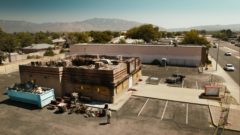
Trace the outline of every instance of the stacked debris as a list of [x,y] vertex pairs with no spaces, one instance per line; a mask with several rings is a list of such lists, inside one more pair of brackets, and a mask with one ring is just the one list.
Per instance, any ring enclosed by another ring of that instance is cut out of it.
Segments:
[[54,90],[55,89],[49,88],[41,87],[35,84],[34,81],[30,82],[17,84],[12,85],[12,86],[7,88],[7,94],[11,100],[13,100],[19,102],[27,103],[29,104],[36,105],[41,108],[42,108],[47,105],[53,100],[55,99]]
[[51,90],[49,89],[51,88],[41,87],[39,86],[32,81],[30,81],[26,83],[17,83],[9,87],[8,86],[8,90],[15,90],[24,92],[28,92],[32,93],[41,94],[45,91]]
[[69,96],[65,96],[61,98],[62,97],[57,97],[56,100],[52,101],[50,105],[46,108],[50,110],[55,110],[55,113],[63,113],[67,112],[68,114],[77,113],[75,114],[80,114],[84,115],[85,118],[94,117],[103,117],[103,109],[95,108],[87,106],[84,103],[81,99],[80,93],[73,93]]

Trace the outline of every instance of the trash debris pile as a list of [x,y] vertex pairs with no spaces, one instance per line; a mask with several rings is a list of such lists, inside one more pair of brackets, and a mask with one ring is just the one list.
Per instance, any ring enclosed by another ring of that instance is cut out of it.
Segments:
[[8,90],[14,90],[18,91],[27,92],[39,94],[41,94],[45,91],[51,90],[49,89],[51,88],[41,87],[34,83],[29,81],[30,82],[24,83],[17,83],[9,87],[8,86]]
[[94,117],[103,117],[105,116],[104,111],[104,109],[91,107],[85,105],[84,102],[82,102],[81,98],[80,93],[73,93],[69,96],[65,96],[61,98],[62,97],[57,97],[56,100],[50,101],[52,102],[48,105],[47,109],[52,110],[54,110],[56,114],[68,112],[66,113],[70,114],[74,113],[78,114],[82,114],[85,118]]

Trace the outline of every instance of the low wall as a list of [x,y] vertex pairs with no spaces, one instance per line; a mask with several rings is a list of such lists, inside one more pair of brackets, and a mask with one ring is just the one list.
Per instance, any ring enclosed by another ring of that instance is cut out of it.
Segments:
[[[17,61],[26,60],[28,56],[44,56],[45,51],[38,51],[40,52],[36,52],[27,54],[20,54],[22,55],[18,54],[11,55],[11,61],[13,62]],[[54,50],[52,51],[56,54],[59,54],[60,50]],[[8,63],[9,59],[7,57],[6,60],[3,62]]]
[[18,71],[19,69],[19,65],[24,65],[30,63],[32,61],[49,61],[51,58],[51,60],[55,60],[60,59],[65,57],[65,54],[58,54],[60,55],[56,55],[52,57],[44,57],[40,59],[29,59],[18,61],[17,61],[3,65],[0,65],[0,74],[6,74]]

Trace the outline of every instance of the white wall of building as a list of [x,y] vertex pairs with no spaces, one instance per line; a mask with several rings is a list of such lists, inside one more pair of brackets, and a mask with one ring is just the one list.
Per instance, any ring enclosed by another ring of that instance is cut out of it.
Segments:
[[201,46],[180,46],[176,47],[172,46],[168,46],[164,45],[165,46],[157,45],[128,45],[130,44],[125,45],[107,44],[108,45],[92,44],[85,45],[79,44],[75,44],[77,45],[72,45],[70,48],[70,54],[73,55],[77,54],[79,55],[92,54],[107,55],[111,55],[115,56],[119,55],[126,56],[136,56],[141,58],[143,64],[144,63],[150,63],[155,59],[161,60],[163,58],[167,58],[168,62],[168,64],[172,65],[187,66],[199,66],[201,62],[202,48]]

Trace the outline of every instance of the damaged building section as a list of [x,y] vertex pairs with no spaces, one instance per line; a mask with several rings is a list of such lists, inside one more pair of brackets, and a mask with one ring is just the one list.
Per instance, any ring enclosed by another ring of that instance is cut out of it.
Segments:
[[54,88],[56,96],[63,96],[68,95],[74,92],[78,92],[81,97],[90,99],[91,100],[107,102],[112,103],[116,101],[120,96],[135,84],[136,84],[141,76],[141,63],[140,58],[136,57],[109,56],[100,55],[77,55],[73,56],[70,56],[64,59],[58,61],[36,62],[32,62],[26,65],[20,65],[19,68],[20,74],[20,78],[22,83],[32,80],[39,85],[46,87]]

